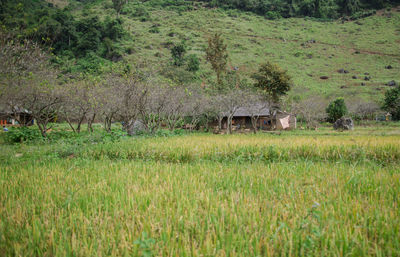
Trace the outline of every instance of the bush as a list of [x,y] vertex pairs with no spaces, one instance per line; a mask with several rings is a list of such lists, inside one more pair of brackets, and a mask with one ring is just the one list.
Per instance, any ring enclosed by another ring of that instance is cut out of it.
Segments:
[[41,134],[39,130],[26,127],[21,127],[15,128],[17,127],[12,127],[5,135],[4,137],[6,142],[11,143],[20,143],[30,141],[42,140],[44,139]]
[[265,18],[271,20],[275,20],[281,18],[281,16],[279,12],[273,11],[269,11],[265,14]]
[[400,86],[397,87],[386,91],[384,101],[383,109],[386,111],[390,112],[392,115],[392,119],[395,120],[400,120]]
[[193,72],[195,72],[199,70],[200,61],[199,60],[197,56],[198,55],[192,54],[188,56],[186,62],[187,60],[187,70]]
[[330,103],[326,109],[326,112],[328,116],[327,121],[333,123],[338,119],[339,119],[348,113],[347,108],[343,98],[337,98],[337,99]]

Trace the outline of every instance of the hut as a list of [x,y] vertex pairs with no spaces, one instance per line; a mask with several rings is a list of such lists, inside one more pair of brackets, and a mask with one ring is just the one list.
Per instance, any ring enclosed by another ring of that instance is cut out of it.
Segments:
[[1,126],[5,126],[10,125],[8,126],[20,125],[24,125],[28,126],[34,124],[34,120],[32,115],[31,114],[28,110],[19,108],[14,108],[16,109],[12,110],[6,108],[2,108],[1,110],[0,108],[0,124]]
[[[256,117],[257,123],[257,129],[262,130],[282,130],[295,129],[297,124],[296,123],[296,116],[290,113],[278,110],[273,111],[271,112],[269,108],[264,105],[260,104],[254,104],[253,106],[243,107],[239,107],[235,112],[232,119],[232,126],[234,130],[249,129],[253,128],[252,122],[252,118]],[[227,117],[224,117],[222,121],[222,128],[225,129],[227,128]],[[211,126],[215,126],[218,124],[216,122],[212,122]]]

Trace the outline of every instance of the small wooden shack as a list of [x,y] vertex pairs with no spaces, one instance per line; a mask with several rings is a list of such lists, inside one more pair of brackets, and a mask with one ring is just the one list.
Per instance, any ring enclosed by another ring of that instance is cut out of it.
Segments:
[[34,120],[30,112],[24,109],[16,109],[15,111],[11,111],[5,108],[1,108],[3,109],[0,109],[0,125],[3,126],[7,126],[22,125],[20,124],[27,125],[32,125],[34,124]]
[[[272,111],[267,107],[263,107],[259,105],[252,107],[239,107],[234,114],[232,120],[233,130],[249,129],[253,129],[251,119],[254,115],[258,117],[257,125],[257,129],[262,130],[287,130],[296,128],[297,124],[296,116],[292,114],[282,111],[278,110]],[[222,128],[225,129],[227,128],[227,117],[224,117],[222,121]],[[210,126],[215,126],[218,124],[214,121]]]

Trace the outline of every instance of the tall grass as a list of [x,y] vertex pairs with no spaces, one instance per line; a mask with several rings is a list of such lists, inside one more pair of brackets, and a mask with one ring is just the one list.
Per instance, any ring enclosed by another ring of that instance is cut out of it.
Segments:
[[356,134],[326,135],[301,135],[293,133],[277,135],[240,135],[220,136],[203,134],[164,138],[135,138],[114,142],[79,145],[57,143],[46,145],[1,145],[0,182],[0,256],[260,256],[400,256],[400,220],[399,197],[400,193],[399,136],[368,136]]
[[373,161],[379,163],[396,163],[400,161],[400,137],[396,136],[381,137],[353,136],[340,136],[308,137],[293,135],[282,136],[270,135],[258,135],[254,136],[244,135],[225,136],[203,135],[194,135],[196,136],[179,137],[163,139],[140,139],[133,141],[124,141],[118,144],[107,143],[94,146],[79,153],[81,157],[95,160],[108,159],[113,160],[120,159],[177,162],[211,161],[224,162],[233,162],[262,161],[266,162],[275,161],[307,160],[320,161]]

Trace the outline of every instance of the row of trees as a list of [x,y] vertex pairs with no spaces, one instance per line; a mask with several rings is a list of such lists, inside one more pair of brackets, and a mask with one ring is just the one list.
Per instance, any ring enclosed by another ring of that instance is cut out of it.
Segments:
[[207,2],[213,6],[229,8],[233,8],[241,10],[254,12],[258,14],[266,16],[267,18],[292,17],[306,16],[320,18],[338,18],[342,16],[350,16],[369,9],[380,9],[392,5],[399,4],[399,0],[260,0],[256,1],[250,0],[202,0],[203,2]]
[[[16,118],[20,112],[26,110],[30,112],[43,136],[46,136],[50,122],[56,118],[66,121],[74,132],[79,133],[83,122],[87,122],[89,131],[95,121],[103,122],[105,131],[111,131],[111,122],[120,121],[129,134],[135,134],[135,128],[139,125],[149,133],[153,133],[164,125],[172,130],[185,124],[189,129],[194,129],[202,124],[207,128],[210,121],[218,120],[218,129],[222,128],[222,120],[227,119],[227,133],[232,133],[232,123],[233,115],[239,107],[245,107],[250,114],[254,132],[256,132],[259,112],[266,107],[272,109],[279,104],[281,109],[289,110],[303,119],[311,128],[324,118],[326,103],[320,98],[294,99],[288,98],[284,101],[280,100],[291,88],[290,78],[285,71],[276,65],[268,63],[261,65],[258,72],[253,75],[255,83],[251,84],[236,71],[227,69],[227,57],[226,46],[218,33],[209,40],[206,56],[218,78],[214,84],[204,86],[175,84],[156,75],[159,71],[150,69],[145,65],[137,65],[128,69],[124,66],[102,77],[89,76],[67,79],[49,64],[50,54],[42,50],[37,44],[27,41],[21,43],[8,34],[0,32],[0,109],[11,111]],[[370,104],[361,103],[354,110],[364,117],[377,110]],[[387,98],[396,98],[387,109],[399,108],[399,94],[388,93]],[[340,111],[341,102],[328,107],[333,116]],[[328,116],[333,120],[337,118]]]
[[[44,137],[51,123],[55,118],[65,120],[75,132],[80,133],[82,123],[86,121],[90,131],[94,121],[103,121],[105,130],[110,131],[112,121],[121,121],[126,131],[132,135],[135,131],[139,119],[147,132],[153,133],[163,125],[172,130],[178,127],[183,121],[191,130],[202,123],[206,126],[210,120],[217,118],[221,129],[223,117],[227,117],[229,125],[234,113],[239,106],[246,106],[262,100],[257,92],[247,87],[242,87],[238,84],[230,84],[227,80],[228,75],[224,75],[224,80],[219,81],[223,87],[208,87],[204,88],[193,85],[174,85],[156,76],[157,71],[138,65],[129,69],[119,69],[108,75],[101,77],[86,76],[67,80],[49,64],[50,55],[40,49],[38,45],[28,40],[22,43],[13,40],[12,36],[2,33],[0,43],[0,100],[3,110],[9,110],[16,115],[22,111],[29,110]],[[228,126],[228,131],[232,132],[232,127]]]

